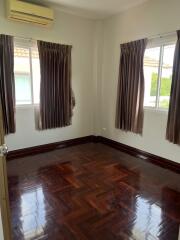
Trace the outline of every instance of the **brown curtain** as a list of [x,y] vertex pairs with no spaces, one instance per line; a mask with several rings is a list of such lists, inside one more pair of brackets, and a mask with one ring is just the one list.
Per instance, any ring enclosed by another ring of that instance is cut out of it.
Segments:
[[4,128],[5,134],[15,133],[15,116],[14,118],[15,112],[15,91],[14,70],[14,48],[13,37],[11,36],[4,35],[0,35],[0,99],[2,107],[3,118]]
[[71,125],[72,115],[72,111],[75,104],[74,98],[71,85],[71,52],[72,46],[58,44],[38,41],[38,46],[40,62],[41,77],[40,90],[40,97],[39,120],[38,129],[48,129],[68,126]]
[[144,54],[147,43],[147,39],[140,40],[124,44],[121,45],[121,50],[119,72],[119,76],[118,93],[117,100],[116,121],[115,126],[119,129],[126,131],[130,131],[136,133],[142,134],[143,124],[143,112],[144,90],[144,81],[143,64]]
[[180,145],[180,30],[178,31],[177,32],[178,40],[177,40],[174,58],[173,69],[172,82],[170,98],[170,102],[168,116],[167,126],[166,133],[166,139],[175,144],[176,144]]

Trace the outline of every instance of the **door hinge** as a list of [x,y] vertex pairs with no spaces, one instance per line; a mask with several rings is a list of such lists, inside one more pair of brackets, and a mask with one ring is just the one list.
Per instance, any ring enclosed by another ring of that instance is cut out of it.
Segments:
[[0,157],[6,156],[8,153],[8,148],[6,144],[4,144],[0,146]]

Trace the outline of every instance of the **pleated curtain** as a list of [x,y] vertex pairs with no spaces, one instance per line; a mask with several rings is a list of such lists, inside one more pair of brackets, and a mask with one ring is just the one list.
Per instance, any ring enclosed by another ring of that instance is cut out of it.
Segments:
[[116,128],[126,131],[134,132],[135,133],[142,134],[143,126],[143,120],[144,112],[143,114],[144,91],[144,77],[143,66],[144,54],[146,47],[147,43],[147,39],[144,39],[132,42],[123,44],[120,45],[121,49],[119,71],[119,79],[118,88],[117,103],[116,116],[116,120],[115,124]]
[[176,144],[180,145],[180,30],[178,31],[177,32],[177,37],[178,37],[176,45],[174,59],[173,68],[172,83],[171,87],[170,100],[167,125],[166,134],[166,139],[175,144]]
[[12,36],[4,35],[0,35],[0,99],[2,107],[3,122],[4,130],[5,134],[15,133],[15,90],[14,69],[14,47],[13,38]]
[[71,80],[71,52],[72,46],[52,43],[42,41],[38,41],[38,47],[40,63],[41,80],[40,85],[40,102],[38,122],[38,129],[47,129],[58,128],[67,126],[71,125],[72,121],[73,108],[75,104],[74,96],[72,91]]

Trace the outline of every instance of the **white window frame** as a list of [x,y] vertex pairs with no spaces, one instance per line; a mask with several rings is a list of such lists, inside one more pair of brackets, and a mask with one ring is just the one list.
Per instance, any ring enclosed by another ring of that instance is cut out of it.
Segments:
[[[30,79],[31,95],[31,103],[27,104],[16,104],[16,98],[15,101],[15,107],[18,109],[34,108],[35,106],[39,106],[39,104],[35,103],[34,104],[34,99],[33,82],[33,75],[32,58],[32,48],[36,46],[37,48],[37,42],[35,40],[20,38],[14,38],[14,48],[18,47],[21,48],[25,48],[29,50],[29,56],[30,72]],[[13,73],[16,75],[16,72]],[[15,83],[16,85],[16,80]]]
[[[159,65],[158,70],[158,80],[157,78],[158,83],[156,97],[155,107],[147,106],[144,105],[144,110],[155,112],[162,112],[167,114],[169,109],[167,108],[163,108],[159,107],[159,103],[161,84],[162,68],[164,49],[164,47],[170,45],[176,44],[177,38],[177,37],[176,33],[163,37],[159,37],[151,39],[148,40],[148,43],[146,49],[154,48],[156,47],[160,47]],[[145,80],[145,85],[146,83],[146,78]]]

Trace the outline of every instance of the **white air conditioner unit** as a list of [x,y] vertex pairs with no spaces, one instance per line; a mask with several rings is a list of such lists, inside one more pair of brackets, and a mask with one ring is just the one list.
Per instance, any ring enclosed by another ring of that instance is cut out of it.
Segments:
[[13,20],[29,23],[37,24],[43,26],[48,26],[52,24],[54,20],[54,17],[53,10],[47,7],[41,6],[27,2],[26,2],[19,0],[5,0],[8,1],[7,12],[8,10],[8,19]]

